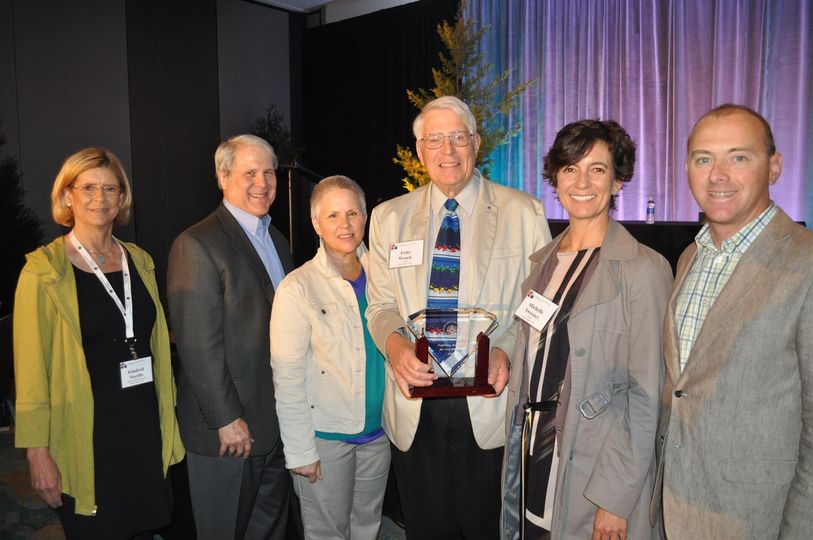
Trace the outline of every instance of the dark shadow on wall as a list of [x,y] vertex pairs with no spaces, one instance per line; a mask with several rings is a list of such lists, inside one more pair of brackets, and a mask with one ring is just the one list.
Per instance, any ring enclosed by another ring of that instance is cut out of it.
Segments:
[[382,201],[405,192],[401,184],[403,171],[392,162],[397,144],[414,146],[411,124],[418,111],[406,98],[406,88],[433,87],[431,68],[439,64],[438,52],[443,48],[435,29],[442,20],[453,20],[457,4],[457,0],[424,0],[306,30],[304,52],[304,148],[308,166],[326,175],[344,174],[356,180],[365,190],[369,210]]
[[176,235],[212,211],[221,199],[214,177],[212,156],[220,138],[217,40],[217,13],[215,0],[174,0],[170,2],[159,0],[128,0],[126,4],[127,44],[132,156],[132,177],[134,181],[134,216],[137,242],[155,258],[158,281],[163,290],[169,249]]

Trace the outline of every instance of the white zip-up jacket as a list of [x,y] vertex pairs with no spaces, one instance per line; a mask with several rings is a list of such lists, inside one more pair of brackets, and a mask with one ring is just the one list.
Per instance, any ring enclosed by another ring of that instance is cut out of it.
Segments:
[[[365,421],[365,386],[366,356],[363,324],[353,287],[337,272],[321,245],[315,257],[286,276],[275,292],[270,324],[271,342],[271,361],[280,429],[288,469],[309,465],[320,459],[315,446],[315,431],[353,434],[362,431]],[[357,250],[366,273],[366,248],[362,242]]]

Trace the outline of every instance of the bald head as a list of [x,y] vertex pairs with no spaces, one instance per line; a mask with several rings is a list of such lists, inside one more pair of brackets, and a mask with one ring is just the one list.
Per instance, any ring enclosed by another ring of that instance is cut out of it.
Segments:
[[689,135],[687,142],[687,151],[691,147],[692,139],[701,123],[710,118],[721,118],[741,113],[746,114],[758,121],[761,126],[765,148],[769,156],[776,154],[776,147],[771,127],[764,117],[749,107],[743,105],[727,103],[718,106],[701,116],[694,125]]

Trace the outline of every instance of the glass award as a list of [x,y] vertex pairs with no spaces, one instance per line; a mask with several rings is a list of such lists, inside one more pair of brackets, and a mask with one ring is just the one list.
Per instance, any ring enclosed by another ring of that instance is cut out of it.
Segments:
[[489,336],[498,325],[495,315],[481,308],[453,308],[447,309],[427,308],[410,315],[407,321],[407,327],[414,339],[416,348],[416,356],[425,363],[432,362],[434,372],[439,376],[430,387],[411,387],[410,392],[412,397],[451,397],[485,395],[494,394],[495,390],[487,381],[488,373],[490,342]]

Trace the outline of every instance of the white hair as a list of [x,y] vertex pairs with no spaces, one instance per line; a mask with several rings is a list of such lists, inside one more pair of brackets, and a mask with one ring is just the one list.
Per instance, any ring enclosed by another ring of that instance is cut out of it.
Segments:
[[423,124],[427,113],[433,110],[446,109],[455,112],[464,122],[469,133],[473,134],[477,133],[476,119],[467,104],[455,96],[442,96],[427,103],[413,122],[413,132],[417,141],[425,136],[423,132]]

